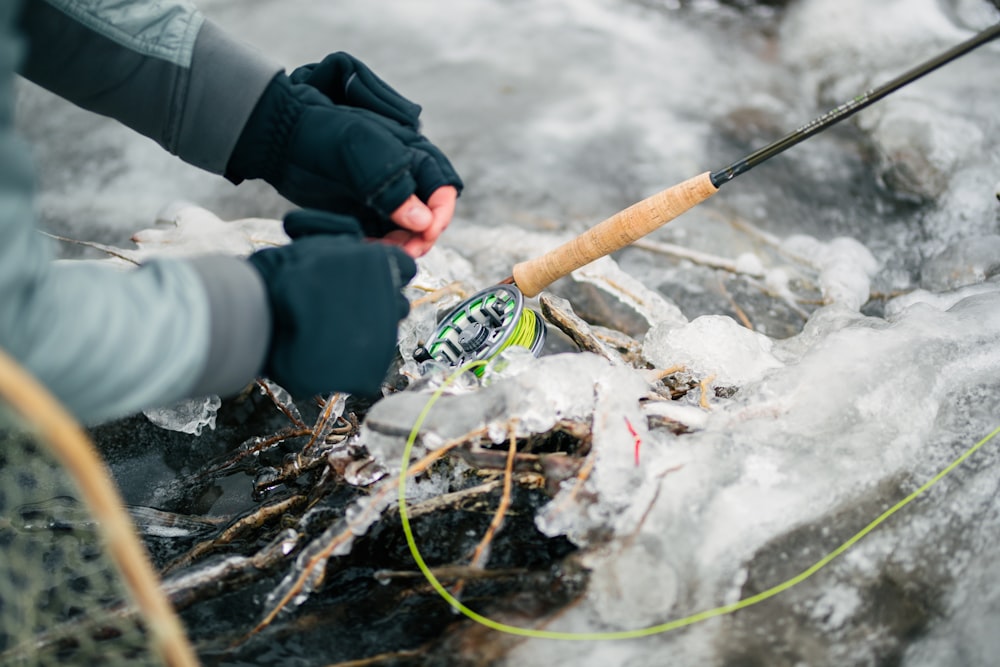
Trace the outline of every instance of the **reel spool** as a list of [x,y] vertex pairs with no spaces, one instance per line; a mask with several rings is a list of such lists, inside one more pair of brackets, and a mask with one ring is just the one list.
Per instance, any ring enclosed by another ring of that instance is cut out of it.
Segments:
[[[433,360],[456,368],[471,361],[491,359],[507,348],[515,345],[527,348],[537,357],[540,353],[546,338],[545,324],[533,310],[524,307],[524,298],[520,290],[510,285],[500,284],[482,290],[459,304],[442,319],[426,345],[418,347],[413,357],[418,362]],[[482,366],[473,371],[480,376],[484,370]]]

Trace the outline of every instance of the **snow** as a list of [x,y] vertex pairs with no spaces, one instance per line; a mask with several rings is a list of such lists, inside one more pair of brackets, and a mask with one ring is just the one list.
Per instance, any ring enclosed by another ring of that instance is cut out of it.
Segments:
[[[650,325],[641,342],[644,361],[661,370],[678,364],[730,397],[708,393],[704,409],[695,390],[679,401],[647,401],[653,389],[646,374],[585,353],[554,353],[535,360],[516,355],[440,401],[428,417],[419,444],[430,449],[483,424],[499,439],[512,419],[519,436],[547,429],[564,417],[593,421],[595,466],[583,500],[563,507],[572,479],[535,520],[540,529],[586,547],[591,579],[585,596],[546,628],[582,632],[643,628],[730,603],[804,571],[997,427],[1000,398],[1000,89],[995,86],[1000,44],[983,47],[740,178],[651,237],[731,260],[737,271],[728,293],[757,328],[745,328],[720,290],[720,272],[631,248],[583,268],[551,289],[588,285]],[[376,3],[260,2],[248,13],[237,2],[205,1],[209,14],[290,65],[314,60],[335,47],[353,52],[424,106],[425,130],[451,157],[467,182],[455,221],[421,265],[410,300],[457,281],[474,290],[506,277],[514,263],[536,256],[638,199],[709,168],[720,167],[1000,19],[989,3],[966,0],[799,0],[782,13],[747,19],[725,4],[572,0],[452,4],[445,13],[429,0],[380,0]],[[509,653],[504,665],[659,665],[667,655],[677,664],[808,664],[986,665],[1000,649],[998,590],[997,442],[990,445],[819,573],[760,606],[655,637],[625,642],[559,642],[528,639]],[[143,253],[220,251],[245,255],[260,243],[283,243],[276,220],[289,205],[253,183],[242,200],[229,185],[168,161],[154,146],[106,123],[87,120],[97,128],[76,150],[92,151],[101,142],[117,147],[94,174],[71,180],[62,164],[78,164],[49,144],[40,154],[42,215],[57,232]],[[405,435],[442,371],[421,389],[393,395],[371,408],[363,442],[388,468],[397,465]],[[415,307],[400,331],[404,357],[433,325],[434,306]],[[53,115],[24,123],[36,142],[82,112],[53,105]],[[677,420],[691,431],[680,436],[647,425],[653,414]],[[54,104],[30,87],[21,109]],[[158,214],[158,208],[177,199],[197,202]],[[630,423],[643,443],[637,467]]]

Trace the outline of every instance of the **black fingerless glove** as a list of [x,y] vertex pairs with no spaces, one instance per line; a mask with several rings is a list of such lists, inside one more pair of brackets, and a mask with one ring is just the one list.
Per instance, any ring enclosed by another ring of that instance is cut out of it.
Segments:
[[263,373],[299,398],[338,390],[364,396],[377,396],[396,349],[398,322],[406,316],[410,306],[400,290],[416,273],[415,262],[398,247],[363,240],[357,221],[348,217],[317,211],[294,211],[285,217],[285,230],[294,241],[285,246],[258,251],[248,258],[266,284],[273,322],[272,335]]
[[387,217],[413,193],[424,201],[440,186],[451,185],[461,190],[463,183],[444,154],[418,131],[419,107],[398,94],[358,61],[344,54],[334,54],[321,63],[296,69],[291,78],[280,73],[268,85],[245,126],[228,163],[226,175],[233,182],[260,177],[275,187],[284,197],[301,206],[339,212],[359,219],[366,235],[379,237],[397,228]]
[[339,52],[327,56],[322,62],[305,65],[294,70],[289,76],[292,84],[306,84],[318,90],[335,104],[365,109],[419,131],[419,118],[421,107],[401,95],[380,78],[363,63],[347,53]]

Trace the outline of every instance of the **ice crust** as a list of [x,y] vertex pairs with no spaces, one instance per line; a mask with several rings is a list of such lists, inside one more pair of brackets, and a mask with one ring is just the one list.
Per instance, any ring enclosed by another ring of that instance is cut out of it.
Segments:
[[196,435],[200,435],[206,426],[211,429],[215,428],[217,412],[221,405],[221,400],[217,395],[200,398],[184,400],[172,406],[148,409],[144,411],[145,416],[153,423],[164,429]]

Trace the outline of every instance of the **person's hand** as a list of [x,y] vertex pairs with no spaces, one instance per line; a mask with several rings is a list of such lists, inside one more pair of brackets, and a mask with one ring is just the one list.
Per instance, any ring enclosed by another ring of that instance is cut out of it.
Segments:
[[[421,107],[400,94],[358,59],[344,52],[329,54],[320,62],[302,66],[292,71],[288,78],[294,84],[305,84],[315,88],[335,104],[366,109],[419,132]],[[386,233],[383,238],[404,248],[411,256],[418,257],[426,253],[451,221],[461,183],[455,174],[455,180],[433,192],[423,201],[413,194],[388,216],[400,228]],[[447,161],[442,154],[438,158]]]
[[409,303],[400,291],[416,273],[415,263],[404,251],[388,244],[364,242],[358,222],[347,216],[312,210],[291,211],[285,218],[285,228],[292,241],[289,245],[261,250],[248,257],[265,282],[272,315],[272,335],[263,373],[298,398],[337,390],[365,396],[377,396],[396,349],[398,323],[409,312]]
[[399,95],[361,63],[346,54],[332,54],[321,63],[298,68],[288,77],[280,73],[269,85],[244,128],[227,168],[227,177],[236,182],[246,178],[265,178],[283,195],[299,205],[348,214],[359,219],[366,234],[402,247],[413,257],[426,253],[450,222],[463,183],[443,153],[418,132],[420,107]]

